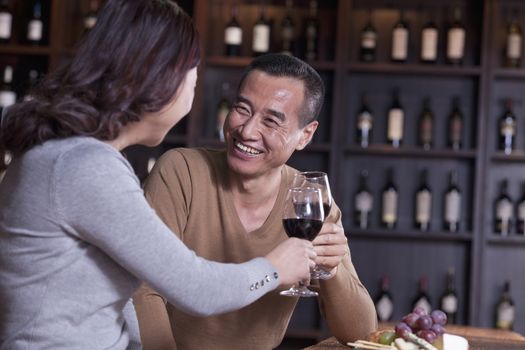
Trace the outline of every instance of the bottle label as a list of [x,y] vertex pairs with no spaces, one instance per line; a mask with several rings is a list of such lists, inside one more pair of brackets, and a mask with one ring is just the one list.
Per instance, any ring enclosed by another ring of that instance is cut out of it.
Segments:
[[500,127],[500,132],[501,136],[507,137],[511,137],[515,135],[515,130],[516,126],[514,120],[511,119],[513,118],[506,118],[501,122]]
[[368,131],[372,129],[372,117],[371,113],[367,112],[363,112],[359,114],[358,121],[358,129],[362,131]]
[[258,24],[254,26],[253,35],[253,45],[252,47],[254,52],[269,52],[270,32],[270,26],[263,24]]
[[461,119],[457,118],[453,118],[450,125],[450,135],[451,141],[455,143],[459,143],[461,141],[462,127],[462,123]]
[[0,39],[8,39],[11,37],[12,21],[12,16],[10,13],[4,12],[0,14]]
[[521,58],[522,52],[522,38],[521,34],[515,33],[511,33],[507,38],[507,58],[513,59],[517,59]]
[[458,301],[456,296],[451,294],[447,295],[443,298],[441,303],[441,307],[443,311],[449,314],[453,314],[457,312]]
[[391,54],[393,59],[398,60],[404,60],[407,58],[408,46],[408,30],[404,28],[396,28],[393,32],[392,50]]
[[432,136],[433,126],[432,121],[430,118],[426,118],[422,120],[421,127],[421,131],[420,129],[421,134],[420,137],[423,144],[428,144],[432,142]]
[[97,21],[97,17],[95,16],[89,16],[84,19],[84,28],[88,30],[93,28],[95,25]]
[[230,45],[241,45],[242,41],[242,29],[238,27],[227,27],[225,30],[225,35],[224,40],[225,44]]
[[42,38],[43,24],[41,20],[31,20],[28,25],[28,31],[27,38],[32,41],[40,41]]
[[431,193],[427,190],[423,190],[418,192],[416,200],[417,201],[416,220],[419,223],[427,223],[430,221],[431,213]]
[[390,109],[388,117],[388,140],[402,140],[403,136],[403,132],[404,114],[403,110],[398,108]]
[[383,193],[383,211],[382,215],[384,223],[392,223],[396,222],[397,216],[397,205],[398,195],[396,191],[391,189]]
[[517,215],[518,213],[518,219],[524,221],[525,221],[525,201],[523,202],[521,202],[518,206]]
[[393,312],[393,305],[392,301],[387,295],[383,295],[376,304],[376,308],[379,320],[383,322],[386,321],[390,320],[391,316]]
[[355,205],[356,209],[360,212],[370,212],[372,209],[373,202],[373,198],[371,194],[369,192],[365,191],[361,191],[356,195],[355,200]]
[[428,314],[430,314],[432,310],[432,308],[427,298],[423,297],[417,300],[417,301],[414,305],[414,310],[416,307],[420,307]]
[[421,58],[426,61],[433,61],[437,59],[438,34],[438,30],[434,28],[427,28],[423,30],[422,37],[422,41]]
[[292,26],[284,26],[282,30],[282,39],[285,41],[289,41],[293,40],[294,36],[294,30]]
[[452,190],[446,194],[445,203],[445,221],[452,223],[458,223],[460,218],[460,207],[461,197],[460,193],[456,190]]
[[0,91],[0,107],[4,108],[14,104],[16,101],[16,93],[12,91]]
[[497,328],[502,329],[506,329],[510,330],[514,321],[515,315],[515,310],[514,306],[507,302],[503,302],[498,308],[497,317]]
[[373,49],[376,47],[377,35],[375,32],[371,31],[366,31],[362,33],[361,42],[361,46],[362,48]]
[[508,228],[510,217],[511,219],[512,213],[512,208],[513,210],[512,204],[509,200],[505,199],[498,201],[496,208],[496,213],[497,219],[501,219],[503,228]]
[[462,59],[464,54],[465,34],[465,30],[462,28],[453,28],[448,31],[447,54],[448,59]]

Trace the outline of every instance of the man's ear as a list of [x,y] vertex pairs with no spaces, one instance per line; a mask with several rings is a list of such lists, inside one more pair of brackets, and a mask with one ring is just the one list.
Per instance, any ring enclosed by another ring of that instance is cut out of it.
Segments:
[[301,131],[302,135],[301,134],[301,139],[299,143],[296,148],[296,150],[301,150],[305,148],[311,141],[314,135],[319,123],[318,121],[314,120],[306,125]]

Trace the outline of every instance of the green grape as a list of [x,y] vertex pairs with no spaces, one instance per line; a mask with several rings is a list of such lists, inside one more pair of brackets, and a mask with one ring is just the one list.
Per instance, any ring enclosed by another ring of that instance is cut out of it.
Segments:
[[395,332],[389,331],[381,333],[381,334],[378,340],[379,343],[385,345],[390,345],[394,340],[396,336]]

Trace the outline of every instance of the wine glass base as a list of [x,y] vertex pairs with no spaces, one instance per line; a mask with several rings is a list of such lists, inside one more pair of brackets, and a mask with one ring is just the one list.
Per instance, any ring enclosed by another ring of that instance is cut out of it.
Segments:
[[319,295],[317,292],[307,289],[308,288],[302,289],[290,288],[290,289],[283,291],[280,292],[280,295],[286,296],[297,297],[315,297]]

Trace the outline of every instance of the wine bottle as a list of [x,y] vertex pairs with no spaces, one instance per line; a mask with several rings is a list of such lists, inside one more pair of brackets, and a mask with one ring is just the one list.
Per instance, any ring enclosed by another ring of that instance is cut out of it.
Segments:
[[42,6],[40,0],[34,2],[32,13],[32,19],[28,22],[27,33],[27,39],[31,44],[36,45],[42,44],[41,43],[43,36]]
[[448,124],[448,146],[454,150],[458,150],[462,148],[463,138],[462,136],[463,132],[463,114],[460,107],[460,98],[456,96],[453,98],[452,111],[449,117]]
[[7,43],[11,39],[12,29],[12,24],[13,16],[11,10],[9,9],[9,5],[8,0],[0,0],[0,43]]
[[448,322],[450,324],[455,324],[457,321],[458,299],[455,288],[455,271],[453,267],[449,267],[446,278],[446,288],[444,292],[441,297],[440,304],[440,309],[446,313]]
[[261,55],[270,52],[270,37],[271,29],[270,24],[267,20],[265,16],[265,7],[261,5],[260,10],[260,14],[258,19],[253,29],[253,34],[252,49],[255,56]]
[[393,101],[388,113],[388,124],[387,139],[390,144],[394,147],[399,147],[402,143],[404,131],[404,110],[400,102],[399,95],[399,89],[395,88],[393,94]]
[[460,7],[456,6],[454,9],[454,19],[452,24],[448,31],[447,40],[447,51],[446,55],[448,63],[457,65],[462,64],[464,56],[465,41],[466,33],[465,28],[462,22],[462,12]]
[[439,32],[432,15],[429,21],[425,26],[422,31],[421,42],[421,49],[420,58],[423,63],[434,63],[437,61],[438,45]]
[[373,115],[368,105],[367,98],[365,94],[363,94],[361,100],[361,107],[357,117],[357,141],[362,148],[367,148],[371,142],[371,139],[373,127]]
[[387,172],[387,181],[386,185],[383,190],[382,195],[382,226],[389,229],[394,229],[396,226],[398,218],[398,191],[397,187],[394,182],[394,178],[393,169],[389,168]]
[[513,9],[512,18],[508,26],[507,33],[506,41],[505,60],[505,66],[509,68],[517,68],[521,66],[522,53],[523,41],[521,29],[518,22],[518,13],[517,9]]
[[430,227],[432,207],[432,191],[428,184],[428,172],[425,168],[421,173],[421,183],[419,187],[416,192],[416,209],[415,224],[416,228],[422,231],[428,231]]
[[428,315],[432,311],[432,307],[431,300],[428,294],[428,280],[426,276],[422,276],[419,281],[419,288],[418,293],[414,299],[412,305],[412,309],[415,309],[417,307],[422,308]]
[[393,300],[390,291],[390,281],[388,276],[383,276],[381,280],[381,291],[375,300],[375,307],[377,312],[378,320],[381,322],[386,322],[391,320],[392,318],[394,307]]
[[515,139],[517,132],[517,127],[516,118],[512,110],[512,99],[508,98],[505,101],[505,110],[504,114],[500,117],[499,124],[499,150],[502,150],[506,155],[511,154],[515,147]]
[[404,12],[400,10],[400,16],[398,21],[395,25],[392,32],[392,44],[391,57],[392,61],[397,62],[406,62],[408,55],[409,29],[404,17]]
[[500,192],[494,203],[495,218],[494,223],[494,227],[495,233],[505,236],[509,235],[511,227],[512,222],[513,204],[511,199],[508,194],[508,180],[504,179],[501,183]]
[[360,37],[360,60],[364,62],[371,62],[375,61],[376,57],[377,36],[377,32],[375,28],[372,23],[372,11],[370,8],[368,11],[368,19],[366,24],[364,28],[362,29]]
[[295,53],[295,24],[292,16],[293,4],[293,0],[286,0],[286,14],[282,22],[281,29],[281,39],[282,43],[281,51],[283,54],[294,55]]
[[498,303],[496,305],[496,321],[495,325],[497,329],[508,330],[512,330],[513,328],[515,316],[515,305],[510,293],[510,282],[506,281]]
[[430,107],[430,98],[426,97],[423,102],[423,109],[420,115],[419,124],[419,145],[426,150],[432,149],[433,144],[433,120],[434,118],[433,113]]
[[217,136],[221,142],[225,141],[224,137],[224,133],[223,129],[225,121],[230,110],[231,105],[228,97],[229,93],[230,86],[228,82],[223,82],[221,86],[221,98],[217,106],[216,113],[216,130]]
[[516,230],[517,234],[521,235],[525,235],[525,181],[522,185],[522,194],[520,199],[517,204],[516,211],[517,221],[516,219],[517,225]]
[[28,101],[32,99],[31,92],[34,87],[37,83],[40,75],[38,71],[36,69],[32,69],[29,71],[27,88],[23,98],[23,101]]
[[364,170],[361,172],[359,186],[354,198],[355,215],[354,213],[355,222],[355,226],[359,228],[364,230],[368,228],[370,224],[370,220],[371,214],[373,207],[373,198],[372,194],[369,189],[367,181],[368,177],[368,171]]
[[309,15],[306,21],[305,26],[306,47],[305,58],[308,61],[313,61],[318,59],[318,41],[319,31],[318,8],[318,4],[316,0],[311,0],[309,7]]
[[5,66],[2,78],[2,84],[0,87],[0,113],[3,108],[10,106],[15,103],[17,97],[15,92],[12,87],[13,73],[13,67],[8,65],[9,66]]
[[461,214],[461,200],[462,195],[457,183],[458,182],[457,178],[458,176],[456,171],[451,171],[450,175],[449,185],[446,191],[444,199],[445,199],[444,206],[444,230],[451,232],[456,232],[459,230],[459,226]]
[[226,56],[241,56],[241,49],[243,33],[242,28],[241,28],[237,19],[237,5],[233,5],[231,8],[231,16],[229,21],[226,25],[224,33],[225,52]]
[[95,26],[97,19],[97,14],[99,3],[98,5],[98,0],[90,0],[89,5],[89,9],[85,16],[83,21],[84,31],[86,32],[90,30]]

